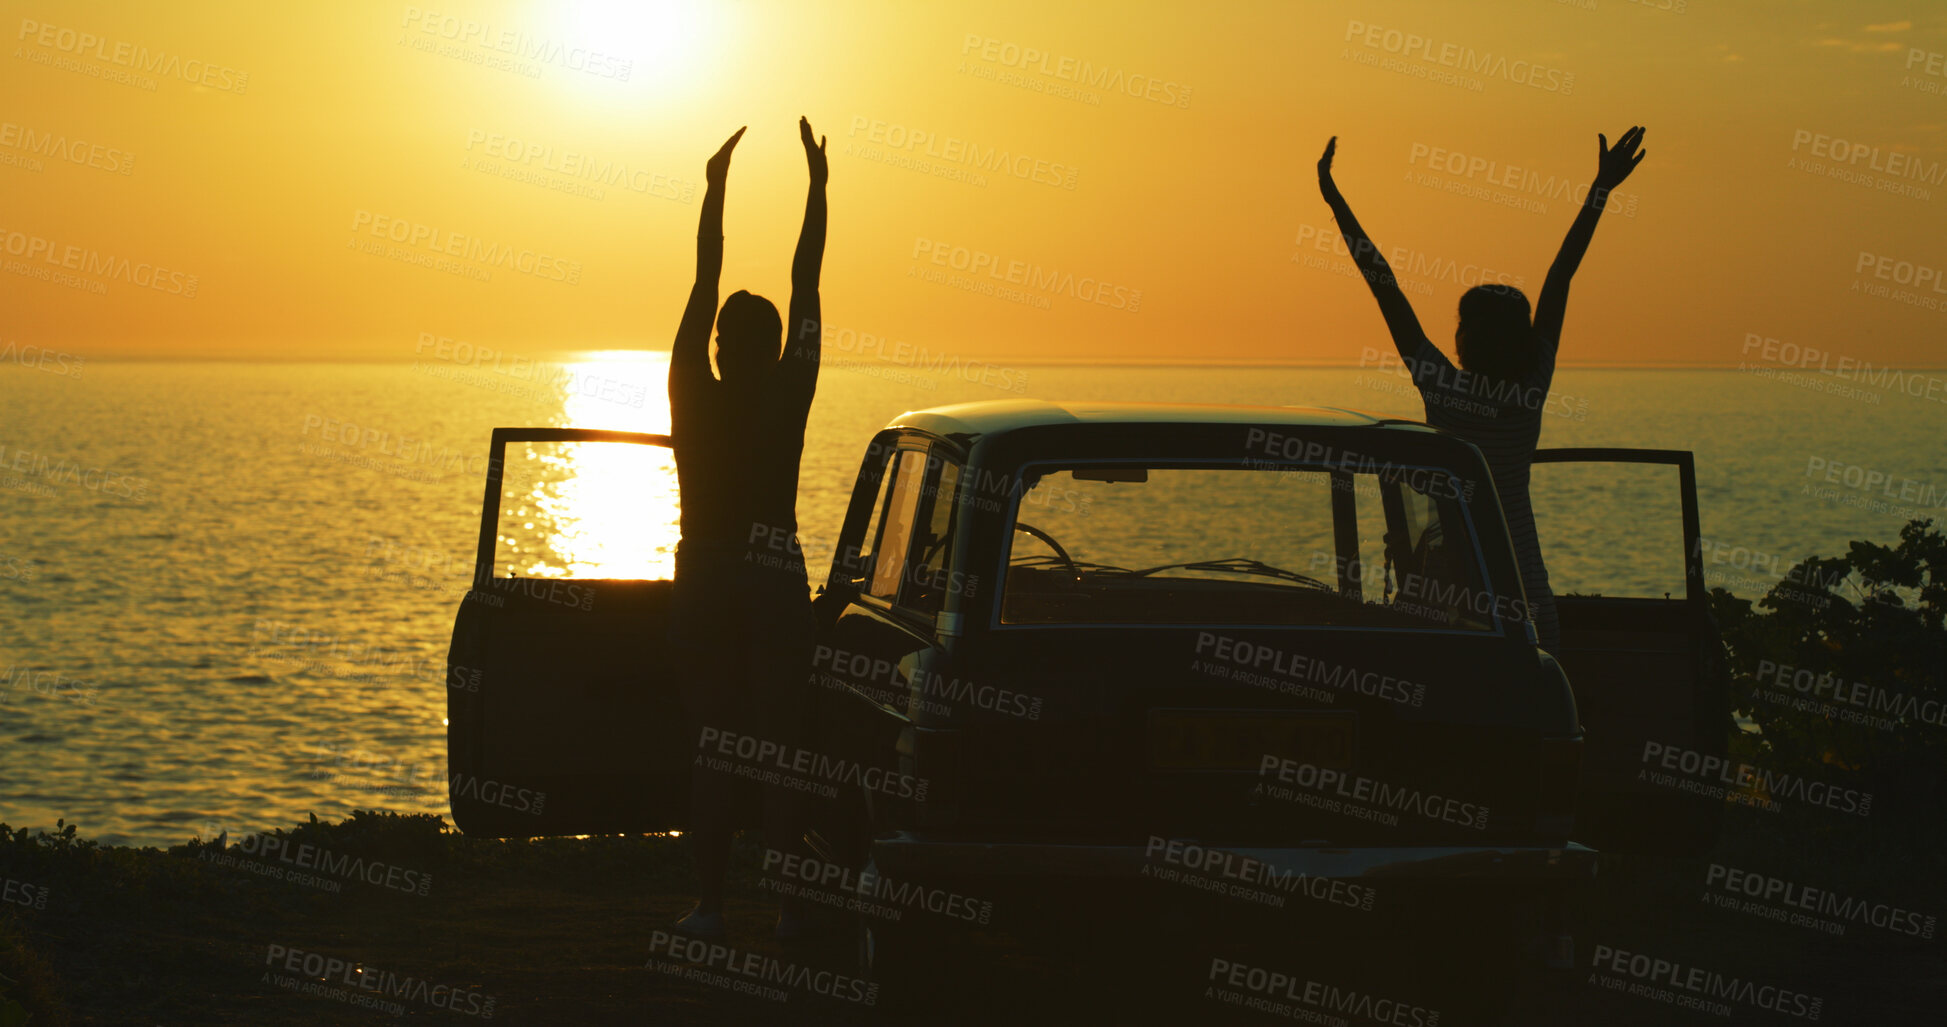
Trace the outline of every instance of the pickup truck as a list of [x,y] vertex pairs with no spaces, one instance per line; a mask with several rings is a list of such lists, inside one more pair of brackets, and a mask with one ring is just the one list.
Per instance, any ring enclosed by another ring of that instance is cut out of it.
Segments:
[[[506,563],[502,479],[509,445],[669,446],[667,437],[573,428],[494,431],[473,587],[461,604],[450,649],[449,787],[454,823],[466,833],[505,836],[671,831],[685,826],[688,769],[700,759],[741,762],[753,777],[790,778],[817,811],[812,840],[823,857],[876,879],[915,881],[1005,905],[1151,885],[1216,852],[1263,878],[1429,888],[1454,896],[1482,948],[1514,948],[1524,927],[1560,947],[1561,921],[1513,916],[1593,877],[1595,849],[1695,853],[1714,839],[1720,806],[1644,779],[1646,744],[1722,752],[1727,717],[1703,586],[1694,471],[1687,451],[1542,450],[1534,473],[1545,546],[1597,545],[1585,523],[1552,542],[1543,482],[1559,468],[1602,486],[1613,468],[1674,474],[1663,495],[1627,488],[1601,503],[1610,533],[1645,535],[1657,513],[1682,525],[1650,540],[1684,579],[1663,596],[1560,595],[1561,652],[1538,649],[1499,500],[1479,450],[1425,424],[1335,409],[1049,402],[1007,399],[904,413],[870,440],[814,606],[819,634],[806,689],[807,734],[793,748],[686,729],[664,637],[669,580],[495,576]],[[859,949],[881,978],[913,970],[908,926],[869,922]]]

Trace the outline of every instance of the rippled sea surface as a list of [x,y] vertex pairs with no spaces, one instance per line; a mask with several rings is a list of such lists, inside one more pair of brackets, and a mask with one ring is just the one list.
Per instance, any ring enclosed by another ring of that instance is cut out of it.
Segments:
[[[0,822],[46,828],[62,816],[106,843],[159,844],[372,808],[445,814],[444,658],[451,622],[471,572],[490,428],[552,424],[666,432],[663,356],[600,355],[562,368],[387,364],[91,363],[72,375],[8,365],[0,377]],[[1802,555],[1841,553],[1852,538],[1892,541],[1907,518],[1935,512],[1947,496],[1947,460],[1938,441],[1945,407],[1887,386],[1718,372],[1564,370],[1557,376],[1543,446],[1624,446],[1695,451],[1710,583],[1754,596]],[[1335,405],[1420,417],[1408,381],[1373,371],[1270,368],[991,367],[915,368],[871,359],[827,366],[809,427],[798,513],[808,553],[828,552],[867,439],[900,411],[967,400],[1019,398]],[[1555,588],[1654,591],[1676,565],[1674,478],[1614,469],[1538,469],[1536,497]],[[541,502],[509,513],[601,530],[536,557],[535,572],[577,576],[599,566],[655,568],[671,540],[667,491],[640,471],[614,471],[593,492],[562,494],[556,480],[576,468],[543,455],[528,462]]]

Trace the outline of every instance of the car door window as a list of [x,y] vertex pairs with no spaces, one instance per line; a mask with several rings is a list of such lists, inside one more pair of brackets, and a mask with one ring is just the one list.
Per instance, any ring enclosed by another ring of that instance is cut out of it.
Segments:
[[954,584],[949,566],[960,476],[959,466],[936,455],[932,460],[919,516],[922,529],[914,539],[912,571],[907,576],[899,604],[929,617],[942,609],[945,597]]
[[925,478],[926,453],[918,450],[905,450],[898,453],[882,487],[877,524],[868,527],[869,552],[862,564],[868,580],[863,594],[890,600],[896,599],[906,566]]
[[1398,589],[1393,601],[1394,608],[1434,621],[1479,628],[1487,627],[1490,615],[1520,612],[1511,602],[1493,604],[1471,547],[1471,538],[1460,527],[1465,521],[1460,505],[1445,489],[1421,490],[1402,481],[1387,485],[1398,495],[1403,529],[1398,563],[1394,568]]
[[[1403,466],[1367,472],[1322,467],[1120,463],[1110,466],[1029,465],[1022,473],[1027,484],[1018,502],[999,608],[1001,624],[1252,624],[1421,630],[1495,631],[1498,618],[1518,613],[1517,596],[1500,596],[1487,589],[1475,539],[1454,474],[1443,468]],[[1361,501],[1376,512],[1359,518]]]
[[1361,481],[1355,495],[1358,563],[1347,576],[1351,578],[1362,601],[1372,603],[1384,602],[1389,598],[1394,586],[1392,577],[1393,563],[1387,549],[1387,524],[1381,484],[1375,480]]
[[880,443],[875,442],[860,473],[861,488],[869,476],[873,481],[873,494],[866,512],[866,519],[855,543],[847,542],[847,547],[836,556],[835,565],[845,568],[846,579],[858,593],[863,594],[871,579],[876,545],[882,526],[894,476],[892,462],[896,457],[896,451],[880,451]]
[[[1547,563],[1549,581],[1554,595],[1678,599],[1686,598],[1686,543],[1679,467],[1665,464],[1585,461],[1537,462],[1532,472],[1531,494],[1538,540]],[[1707,544],[1697,548],[1706,568],[1708,586],[1733,583],[1759,595],[1767,591],[1773,581],[1739,574],[1734,546],[1715,551]],[[1786,557],[1773,575],[1782,575],[1795,561]]]

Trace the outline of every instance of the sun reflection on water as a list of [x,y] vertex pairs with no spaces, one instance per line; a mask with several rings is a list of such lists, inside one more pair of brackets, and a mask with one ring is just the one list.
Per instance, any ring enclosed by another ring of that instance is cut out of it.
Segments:
[[[511,485],[502,498],[501,545],[509,567],[522,576],[554,578],[673,579],[675,549],[679,534],[679,496],[673,455],[667,448],[615,443],[568,443],[524,445],[525,454],[507,453]],[[671,427],[666,391],[667,353],[601,352],[563,365],[561,426],[667,434]],[[518,473],[523,464],[533,473]]]

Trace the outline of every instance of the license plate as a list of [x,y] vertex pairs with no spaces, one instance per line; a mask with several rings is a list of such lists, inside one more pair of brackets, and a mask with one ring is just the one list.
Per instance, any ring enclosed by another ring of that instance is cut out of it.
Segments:
[[1350,714],[1306,714],[1265,711],[1158,711],[1151,713],[1149,755],[1152,768],[1170,770],[1258,771],[1267,755],[1334,769],[1349,769],[1352,764],[1356,725]]

